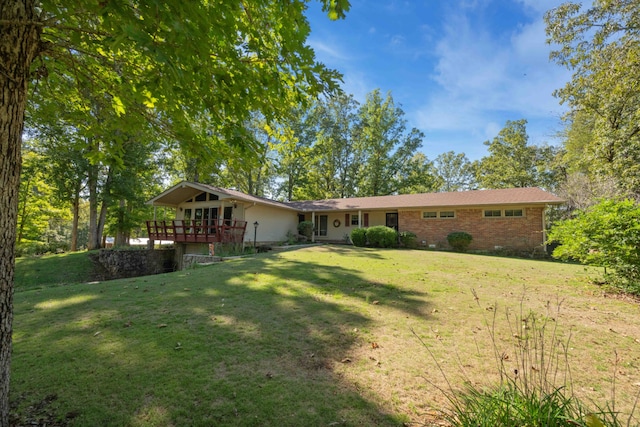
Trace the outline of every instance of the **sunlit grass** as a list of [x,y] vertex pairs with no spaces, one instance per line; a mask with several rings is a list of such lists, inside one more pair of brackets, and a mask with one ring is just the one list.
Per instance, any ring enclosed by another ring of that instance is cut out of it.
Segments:
[[[270,253],[176,273],[99,283],[30,282],[17,285],[12,388],[12,396],[29,395],[25,405],[56,393],[55,411],[62,417],[73,411],[79,413],[72,425],[86,426],[245,425],[400,425],[404,422],[426,423],[447,402],[436,388],[443,384],[429,356],[411,331],[430,345],[437,359],[455,380],[462,367],[467,377],[479,381],[492,380],[494,366],[490,342],[482,333],[483,312],[519,306],[526,286],[525,309],[543,313],[549,302],[563,299],[564,311],[557,317],[561,330],[571,330],[574,337],[569,355],[574,363],[574,388],[586,398],[602,401],[610,396],[611,371],[597,371],[615,347],[627,367],[618,380],[619,408],[628,407],[637,382],[640,357],[634,337],[640,336],[637,304],[603,297],[581,266],[440,252],[384,250],[338,246],[322,246],[281,253]],[[499,342],[511,336],[507,328],[498,328]],[[482,300],[480,310],[470,290],[475,289]]]

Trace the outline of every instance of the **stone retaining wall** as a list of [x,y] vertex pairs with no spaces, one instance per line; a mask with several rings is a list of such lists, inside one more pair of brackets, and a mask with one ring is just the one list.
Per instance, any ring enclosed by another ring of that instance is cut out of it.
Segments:
[[98,253],[90,254],[90,258],[94,264],[95,275],[98,279],[105,280],[134,277],[157,274],[174,271],[176,268],[174,260],[175,253],[175,249],[165,249],[145,250],[141,249],[131,250],[124,250],[102,249]]

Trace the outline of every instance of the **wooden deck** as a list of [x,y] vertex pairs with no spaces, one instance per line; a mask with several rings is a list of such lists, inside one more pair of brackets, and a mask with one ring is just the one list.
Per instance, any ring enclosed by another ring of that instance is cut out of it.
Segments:
[[164,240],[177,242],[194,243],[243,243],[247,222],[235,220],[221,220],[198,220],[184,221],[180,220],[168,221],[146,221],[149,239],[156,240]]

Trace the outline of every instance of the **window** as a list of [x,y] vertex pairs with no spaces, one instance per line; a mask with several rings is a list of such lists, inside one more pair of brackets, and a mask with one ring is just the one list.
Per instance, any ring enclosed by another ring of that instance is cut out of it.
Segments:
[[206,201],[207,197],[207,194],[203,192],[195,197],[195,201],[197,202],[202,201]]
[[214,201],[219,200],[219,197],[215,194],[209,193],[209,201]]
[[439,213],[439,217],[442,218],[455,218],[455,212],[453,211],[442,211],[440,212]]
[[500,210],[485,210],[484,213],[484,217],[501,217],[502,215],[502,211]]
[[433,211],[424,211],[422,214],[422,218],[424,219],[437,218],[437,212]]
[[504,213],[505,217],[522,217],[523,215],[523,210],[521,209],[508,209],[510,210],[505,210]]
[[351,215],[351,224],[352,226],[356,226],[359,225],[358,219],[358,215]]

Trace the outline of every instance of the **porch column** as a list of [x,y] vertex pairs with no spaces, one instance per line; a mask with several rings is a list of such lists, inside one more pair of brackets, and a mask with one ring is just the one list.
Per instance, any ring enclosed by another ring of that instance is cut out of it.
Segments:
[[[150,236],[148,236],[147,249],[150,250],[154,249],[155,242],[154,241]],[[157,208],[154,204],[153,209],[153,220],[155,223],[156,219],[156,210]]]
[[315,211],[313,211],[311,212],[312,230],[312,235],[311,242],[314,243],[315,241]]
[[362,228],[362,211],[360,210],[358,210],[358,228]]

